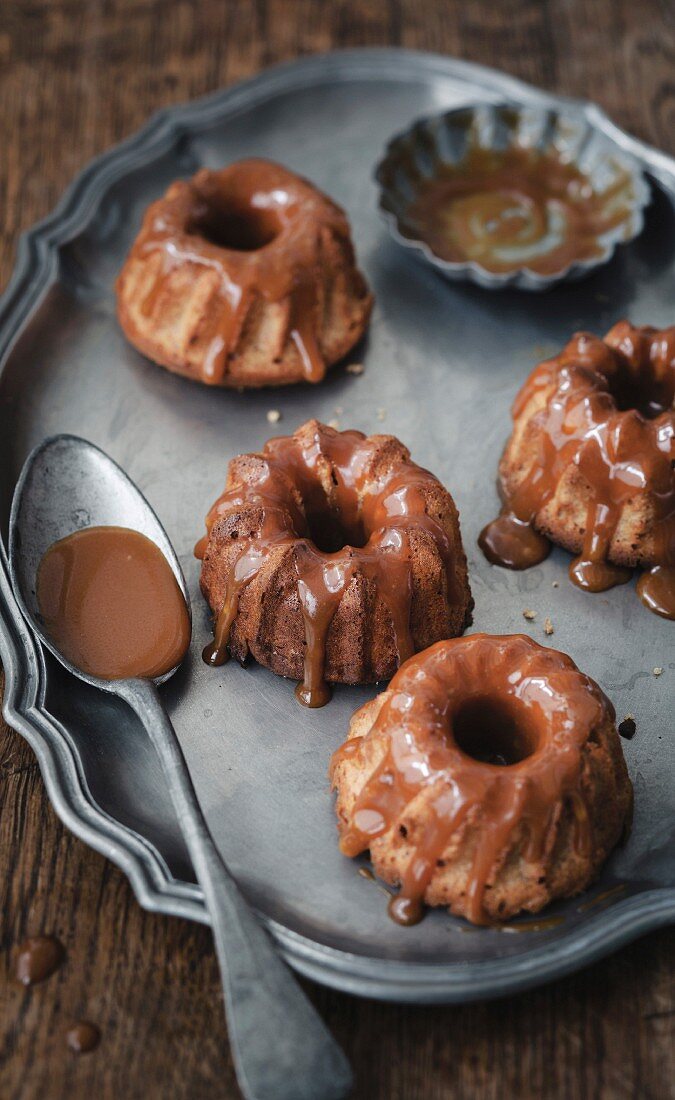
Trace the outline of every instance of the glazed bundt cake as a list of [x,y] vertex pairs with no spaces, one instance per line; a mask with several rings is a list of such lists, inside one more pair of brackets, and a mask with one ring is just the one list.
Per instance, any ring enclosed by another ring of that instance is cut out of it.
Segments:
[[445,907],[477,924],[508,918],[523,910],[537,912],[553,899],[574,895],[589,885],[631,821],[632,790],[615,725],[615,711],[596,683],[580,672],[570,658],[520,635],[500,637],[480,634],[442,642],[409,659],[397,672],[387,690],[355,713],[346,743],[334,754],[331,766],[342,852],[353,857],[369,849],[374,869],[385,881],[401,888],[390,904],[391,915],[402,923],[414,923],[422,916],[423,904]]
[[241,661],[249,654],[276,673],[301,681],[297,697],[309,706],[322,705],[330,696],[325,682],[361,683],[387,679],[408,656],[436,641],[460,634],[469,622],[472,605],[457,510],[449,493],[433,475],[413,463],[405,446],[392,436],[335,430],[312,419],[290,436],[271,439],[261,453],[238,456],[230,463],[226,488],[207,516],[207,534],[195,551],[202,558],[201,589],[217,618],[214,644],[204,656],[213,663],[222,663],[228,650]]
[[505,503],[501,516],[483,531],[479,542],[491,562],[519,569],[541,561],[549,551],[549,539],[577,555],[570,567],[571,579],[582,588],[597,592],[629,579],[631,566],[651,570],[641,578],[638,589],[645,604],[665,617],[675,618],[675,327],[659,330],[649,327],[637,328],[624,321],[614,326],[603,340],[585,333],[575,335],[558,356],[539,365],[528,379],[513,405],[513,431],[502,458],[499,471]]
[[118,319],[127,337],[138,350],[168,369],[208,384],[235,387],[257,387],[323,379],[327,367],[344,357],[365,333],[373,299],[356,265],[347,219],[343,211],[310,183],[275,163],[251,158],[217,171],[202,169],[190,180],[174,182],[162,198],[148,207],[140,232],[117,281]]

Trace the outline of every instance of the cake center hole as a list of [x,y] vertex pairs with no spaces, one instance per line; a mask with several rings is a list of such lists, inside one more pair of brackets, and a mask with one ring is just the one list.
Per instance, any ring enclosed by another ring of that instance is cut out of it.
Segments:
[[636,410],[649,419],[655,418],[672,407],[675,400],[675,370],[670,369],[664,378],[658,379],[651,374],[644,372],[637,376],[629,373],[617,375],[609,384],[618,411]]
[[257,251],[272,242],[280,232],[281,226],[278,216],[274,210],[258,208],[245,203],[221,205],[212,203],[207,212],[194,227],[194,232],[212,244],[225,249],[246,252]]
[[357,548],[362,548],[366,544],[367,539],[361,525],[350,528],[345,524],[342,517],[328,511],[320,511],[312,510],[307,516],[311,540],[321,553],[336,553],[348,545]]
[[506,703],[486,697],[476,697],[468,700],[462,704],[454,717],[453,724],[454,739],[462,752],[479,762],[503,766],[511,766],[529,757],[537,747],[530,733],[523,729]]

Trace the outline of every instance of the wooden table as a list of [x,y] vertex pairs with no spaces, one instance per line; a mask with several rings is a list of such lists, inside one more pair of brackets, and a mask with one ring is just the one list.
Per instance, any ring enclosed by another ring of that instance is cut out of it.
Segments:
[[[463,0],[0,0],[0,286],[10,275],[18,233],[50,210],[73,175],[94,155],[131,133],[159,106],[196,96],[254,73],[268,64],[336,46],[395,44],[436,50],[493,65],[546,88],[597,100],[624,128],[675,154],[675,9],[671,0]],[[0,1095],[2,1099],[190,1100],[238,1096],[220,1003],[218,972],[208,930],[182,921],[152,916],[140,910],[122,873],[71,836],[51,811],[34,758],[22,739],[0,723]],[[654,1100],[673,1095],[674,1057],[673,936],[663,930],[564,982],[504,1001],[459,1008],[412,1008],[361,1001],[311,986],[310,994],[354,1063],[358,1096],[370,1100],[489,1100],[499,1098],[636,1098]],[[10,980],[14,947],[25,934],[55,932],[68,948],[67,964],[49,981],[27,992]],[[78,1058],[65,1048],[64,1032],[74,1019],[95,1020],[104,1035],[98,1051]]]

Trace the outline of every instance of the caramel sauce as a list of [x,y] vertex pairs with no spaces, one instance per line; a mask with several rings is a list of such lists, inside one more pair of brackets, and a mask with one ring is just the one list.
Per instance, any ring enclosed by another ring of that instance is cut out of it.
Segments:
[[358,870],[359,875],[369,881],[376,883],[377,881],[376,877],[371,869],[367,867],[360,867]]
[[180,664],[190,642],[191,626],[185,600],[169,564],[159,548],[139,531],[111,526],[82,529],[53,544],[42,558],[37,575],[37,600],[46,631],[57,647],[74,666],[88,674],[107,680],[136,677],[156,678]]
[[570,565],[570,580],[587,591],[598,592],[628,581],[632,571],[607,559],[625,504],[648,494],[655,541],[653,568],[639,581],[638,592],[646,606],[667,618],[675,618],[675,327],[660,331],[649,327],[636,328],[622,321],[603,340],[588,334],[576,334],[558,356],[537,366],[514,402],[513,415],[516,426],[521,415],[528,420],[527,432],[540,436],[530,468],[519,473],[517,485],[508,493],[504,487],[505,503],[501,515],[481,532],[478,543],[490,562],[514,569],[524,569],[544,559],[548,550],[548,542],[537,530],[540,514],[556,494],[563,477],[575,466],[590,491],[582,550]]
[[[393,918],[409,925],[421,917],[423,899],[439,862],[456,834],[460,837],[467,823],[480,832],[468,875],[468,919],[477,924],[489,923],[483,907],[485,892],[501,859],[519,844],[528,862],[542,859],[555,843],[560,812],[567,805],[572,811],[574,850],[589,857],[595,842],[583,791],[583,749],[591,732],[615,713],[612,706],[594,682],[580,672],[568,656],[542,647],[523,635],[498,637],[481,634],[439,643],[408,660],[392,679],[380,712],[366,736],[350,738],[332,757],[331,775],[343,759],[379,760],[362,785],[341,829],[340,849],[351,858],[369,849],[374,839],[403,829],[412,854],[402,877],[400,892],[388,909]],[[421,795],[425,795],[425,816],[419,820]],[[413,826],[407,813],[418,815]]]
[[583,903],[578,906],[578,912],[586,912],[598,908],[606,908],[621,896],[626,894],[627,890],[627,883],[620,883],[603,891],[591,899]]
[[493,273],[505,273],[524,267],[540,275],[556,274],[578,261],[603,255],[600,237],[626,220],[633,195],[630,174],[622,172],[605,192],[596,192],[590,179],[572,163],[565,162],[554,152],[519,147],[496,150],[473,146],[459,165],[437,164],[431,177],[425,179],[416,173],[414,198],[402,217],[402,231],[427,243],[437,257],[450,262],[474,261]]
[[65,951],[60,941],[54,937],[42,935],[28,938],[21,943],[16,960],[16,978],[22,984],[27,986],[35,984],[45,980],[53,974],[61,965],[65,957]]
[[675,566],[655,566],[641,576],[637,585],[637,592],[644,605],[655,613],[667,619],[675,619]]
[[563,916],[550,916],[550,917],[534,920],[521,921],[518,923],[503,925],[500,929],[501,932],[514,934],[533,932],[544,932],[553,930],[561,926],[564,922]]
[[78,1054],[91,1052],[99,1045],[101,1034],[99,1028],[95,1025],[87,1021],[80,1021],[68,1030],[66,1034],[66,1041],[70,1050]]
[[273,162],[250,158],[219,171],[201,170],[190,180],[173,183],[166,196],[148,208],[141,231],[133,247],[132,257],[160,253],[162,262],[141,306],[144,316],[152,318],[177,268],[187,266],[215,273],[214,290],[205,307],[205,323],[209,325],[209,345],[200,374],[201,382],[217,385],[226,376],[229,358],[250,318],[258,294],[273,303],[289,302],[279,356],[289,339],[296,345],[307,381],[317,383],[326,375],[326,364],[318,341],[323,303],[319,300],[316,273],[325,234],[338,238],[351,250],[349,227],[343,211],[304,180]]
[[636,732],[637,728],[635,720],[630,716],[626,716],[619,725],[618,728],[619,735],[625,739],[630,740],[633,738]]
[[[594,560],[589,553],[588,557],[574,559],[570,565],[568,571],[571,581],[580,588],[593,593],[599,593],[628,582],[632,576],[632,569],[616,565],[606,560]],[[602,554],[606,553],[606,546],[602,546]]]
[[503,934],[513,934],[535,932],[548,932],[560,927],[566,919],[562,916],[551,916],[544,918],[539,918],[532,920],[520,920],[516,923],[489,924],[481,925],[461,925],[459,929],[461,933],[478,933],[488,927],[493,931]]
[[536,531],[529,520],[523,520],[509,511],[505,511],[483,530],[479,538],[479,544],[485,556],[491,563],[514,569],[523,569],[539,564],[548,557],[551,551],[551,544],[547,538]]
[[[226,489],[207,515],[207,533],[230,513],[242,510],[256,513],[251,535],[238,533],[234,555],[229,565],[225,599],[216,620],[214,642],[204,651],[204,659],[215,666],[227,660],[227,647],[243,590],[257,575],[273,551],[293,545],[298,597],[304,622],[306,645],[304,677],[296,692],[299,702],[310,707],[323,706],[332,697],[324,676],[326,642],[330,625],[342,598],[357,573],[373,581],[392,618],[399,664],[414,652],[410,623],[412,576],[409,538],[411,530],[424,530],[431,536],[445,565],[451,603],[461,598],[448,534],[440,521],[428,513],[425,489],[438,483],[432,474],[409,461],[374,478],[371,465],[382,437],[367,438],[359,431],[340,432],[318,424],[310,443],[303,443],[297,435],[269,440],[260,456],[254,481]],[[322,484],[327,458],[331,465],[331,501]],[[207,552],[202,539],[194,550],[198,557]],[[320,549],[315,540],[318,531],[327,549]]]
[[377,878],[373,872],[369,867],[360,867],[358,870],[359,875],[366,880],[373,883],[381,893],[386,896],[389,902],[392,897],[391,891],[381,882]]
[[411,897],[401,894],[391,897],[387,907],[388,913],[391,919],[396,923],[406,927],[410,927],[421,922],[424,915],[424,904],[421,897]]

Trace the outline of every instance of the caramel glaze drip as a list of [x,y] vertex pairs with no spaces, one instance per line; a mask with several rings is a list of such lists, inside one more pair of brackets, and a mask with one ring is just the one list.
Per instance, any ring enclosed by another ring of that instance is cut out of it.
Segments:
[[53,974],[61,965],[65,957],[64,947],[58,939],[52,936],[41,935],[28,938],[22,942],[19,948],[16,964],[16,978],[22,984],[27,986],[35,984],[45,980]]
[[203,169],[190,180],[175,182],[164,198],[150,206],[131,254],[143,257],[158,251],[163,261],[141,307],[145,316],[151,317],[177,268],[187,265],[212,271],[216,276],[213,294],[204,311],[211,327],[209,347],[200,377],[204,383],[217,385],[225,376],[230,355],[236,347],[258,295],[273,303],[289,301],[285,333],[279,348],[279,356],[289,338],[296,345],[308,382],[321,382],[327,369],[317,335],[321,326],[318,267],[321,261],[323,234],[329,234],[342,240],[351,251],[349,226],[342,210],[302,179],[273,162],[253,159],[239,162],[219,172]]
[[136,677],[155,678],[174,668],[181,662],[190,642],[191,624],[186,601],[167,560],[157,545],[138,531],[114,526],[94,526],[77,531],[49,547],[40,563],[37,579],[38,604],[47,632],[60,651],[79,669],[88,674],[108,680]]
[[73,1053],[81,1054],[90,1052],[96,1048],[100,1042],[101,1034],[99,1028],[91,1022],[85,1021],[79,1021],[68,1030],[66,1034],[66,1041],[69,1048]]
[[605,192],[596,192],[590,179],[574,165],[561,160],[555,153],[516,147],[499,151],[473,146],[459,165],[436,164],[433,176],[415,180],[415,196],[402,218],[403,231],[426,242],[437,256],[449,262],[477,261],[486,271],[505,273],[524,267],[543,276],[558,273],[576,261],[593,258],[604,253],[598,238],[627,219],[632,197],[632,184],[628,173],[619,173]]
[[641,576],[637,585],[637,591],[640,598],[645,605],[650,610],[664,618],[675,620],[675,567],[655,566]]
[[[490,923],[482,907],[486,887],[504,855],[521,842],[525,860],[540,861],[554,844],[562,805],[569,804],[573,812],[573,843],[578,854],[589,856],[595,840],[582,792],[583,749],[592,731],[615,714],[611,704],[593,681],[581,674],[569,657],[538,645],[523,635],[497,637],[481,634],[439,643],[412,658],[394,675],[375,723],[364,737],[351,737],[332,756],[331,776],[341,761],[353,757],[380,761],[364,782],[341,830],[340,849],[351,858],[367,850],[376,838],[404,829],[414,850],[402,878],[400,892],[389,905],[390,915],[400,923],[411,924],[422,918],[424,895],[440,860],[453,838],[467,826],[481,830],[468,878],[468,919],[477,924]],[[504,716],[504,724],[517,729],[511,755],[480,753],[481,760],[469,755],[456,739],[456,723],[465,704],[487,701]],[[408,813],[420,815],[421,798],[425,804],[423,827],[409,829]]]
[[[414,652],[410,626],[412,583],[409,531],[422,529],[431,535],[445,564],[451,602],[461,599],[450,542],[443,525],[427,512],[425,489],[437,482],[433,475],[408,460],[374,479],[371,465],[383,437],[368,437],[357,431],[339,432],[318,424],[310,444],[303,443],[297,436],[272,438],[265,446],[255,481],[225,491],[207,515],[207,536],[196,545],[195,556],[203,558],[211,528],[231,511],[256,510],[261,517],[253,537],[239,539],[239,553],[229,571],[225,600],[215,623],[214,642],[205,648],[204,661],[216,666],[227,661],[227,646],[243,588],[255,578],[273,549],[294,545],[298,595],[305,626],[306,648],[304,678],[295,691],[299,701],[310,708],[327,704],[332,695],[324,677],[326,639],[331,621],[346,590],[357,573],[373,581],[391,616],[400,664]],[[322,486],[320,469],[327,457],[331,464],[332,504]],[[340,547],[333,551],[321,549],[314,542],[312,529],[322,531],[323,540]]]
[[518,475],[518,484],[508,492],[504,487],[505,504],[500,516],[482,531],[478,542],[489,561],[513,569],[524,569],[544,559],[551,546],[539,531],[541,511],[552,501],[570,467],[576,467],[590,493],[582,549],[570,566],[570,580],[587,591],[599,592],[628,580],[632,571],[607,559],[625,507],[643,498],[647,503],[650,529],[653,523],[654,548],[649,572],[641,578],[637,590],[646,607],[667,618],[675,618],[675,327],[659,331],[649,327],[636,328],[620,321],[603,340],[585,333],[575,335],[560,355],[537,366],[514,402],[513,415],[517,431],[519,419],[527,420],[525,441],[536,433],[537,445],[530,467]]

